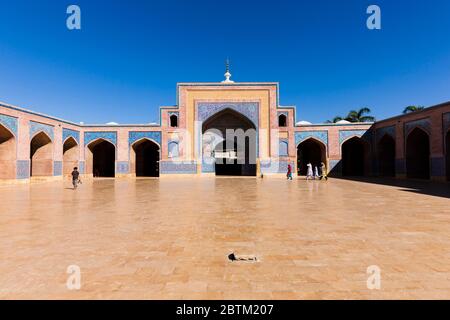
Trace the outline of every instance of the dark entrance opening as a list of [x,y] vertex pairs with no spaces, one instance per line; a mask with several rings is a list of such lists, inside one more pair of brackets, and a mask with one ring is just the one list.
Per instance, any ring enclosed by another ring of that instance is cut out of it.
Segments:
[[447,181],[450,181],[450,131],[448,131],[446,135],[446,169]]
[[283,114],[282,113],[279,117],[279,127],[287,127],[287,117]]
[[158,145],[150,140],[145,139],[138,142],[133,145],[133,149],[135,153],[135,168],[137,177],[159,177],[159,169],[160,149]]
[[[203,134],[209,130],[213,131],[221,136],[222,141],[215,146],[212,155],[215,159],[215,173],[219,176],[256,176],[256,129],[253,123],[245,116],[231,109],[225,109],[208,119],[203,125]],[[231,136],[227,136],[227,130],[234,132]],[[226,141],[228,138],[228,144]]]
[[314,139],[308,139],[298,145],[297,150],[297,167],[299,175],[306,176],[307,172],[307,164],[311,162],[313,169],[316,167],[320,170],[322,161],[326,164],[326,150],[325,146],[321,143]]
[[366,146],[362,138],[354,137],[345,142],[342,146],[342,172],[343,176],[364,176],[366,172],[365,168],[366,166]]
[[395,151],[396,146],[394,138],[388,135],[384,135],[378,144],[379,175],[383,177],[395,177],[395,155],[396,149]]
[[429,138],[427,133],[421,129],[415,128],[407,137],[406,153],[406,157],[407,177],[414,179],[430,179],[430,145]]
[[98,140],[92,143],[89,148],[92,153],[93,177],[115,177],[115,146],[111,143],[107,141],[103,140]]
[[170,115],[170,127],[174,128],[178,127],[178,117],[176,115],[172,115],[171,117]]

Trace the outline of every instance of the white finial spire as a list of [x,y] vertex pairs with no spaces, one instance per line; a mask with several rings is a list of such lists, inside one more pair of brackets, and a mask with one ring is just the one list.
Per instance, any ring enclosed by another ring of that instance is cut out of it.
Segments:
[[226,73],[224,74],[225,78],[225,80],[221,82],[225,84],[235,83],[233,82],[235,81],[230,80],[231,76],[232,76],[230,72],[230,63],[228,58],[227,57],[226,64]]

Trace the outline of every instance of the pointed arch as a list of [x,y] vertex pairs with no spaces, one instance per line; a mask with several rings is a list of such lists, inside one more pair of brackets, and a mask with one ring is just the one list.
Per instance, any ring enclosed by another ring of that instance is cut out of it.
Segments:
[[446,155],[446,173],[447,181],[450,181],[450,129],[448,129],[445,136]]
[[106,139],[102,138],[97,138],[89,143],[86,147],[85,154],[86,152],[86,174],[91,174],[95,177],[115,177],[115,168],[116,150],[116,146],[110,141]]
[[321,141],[313,137],[308,137],[308,138],[297,144],[297,171],[298,175],[305,176],[307,173],[307,164],[311,163],[314,169],[314,167],[320,168],[322,161],[328,169],[327,160],[327,148],[325,144]]
[[[212,141],[203,141],[203,151],[209,150],[209,154],[203,154],[204,159],[210,157],[215,159],[211,169],[216,175],[249,176],[256,176],[257,133],[255,124],[245,115],[231,108],[226,108],[211,116],[203,123],[202,130],[203,134],[213,131],[217,134],[221,133],[222,136],[219,143]],[[231,137],[227,137],[227,130],[234,130],[235,136]]]
[[284,114],[280,114],[278,117],[278,126],[281,127],[285,127],[289,126],[287,124],[287,116]]
[[395,177],[396,173],[395,163],[396,153],[396,142],[394,138],[391,134],[385,133],[379,140],[377,144],[378,159],[378,163],[379,175],[385,177]]
[[406,163],[407,177],[414,179],[430,179],[430,137],[427,131],[422,128],[418,126],[409,132],[406,138]]
[[73,169],[74,168],[79,166],[79,153],[80,155],[79,145],[77,141],[72,136],[68,136],[65,140],[63,144],[63,174],[66,175],[70,175]]
[[16,169],[17,147],[16,138],[13,132],[8,128],[0,123],[0,179],[16,179]]
[[160,150],[160,146],[157,142],[150,138],[144,137],[134,142],[131,146],[130,151],[131,173],[135,174],[137,178],[138,177],[159,177],[160,171],[159,167],[161,155]]
[[30,177],[49,176],[53,176],[53,142],[50,136],[44,131],[39,131],[35,133],[30,141]]
[[361,137],[357,135],[352,135],[343,141],[341,146],[342,166],[342,176],[363,176],[367,175],[369,167],[369,146],[368,142]]

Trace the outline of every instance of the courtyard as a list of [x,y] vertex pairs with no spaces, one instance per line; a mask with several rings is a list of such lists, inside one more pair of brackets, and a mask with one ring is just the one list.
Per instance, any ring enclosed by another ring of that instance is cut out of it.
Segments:
[[[0,186],[0,299],[275,299],[450,299],[450,226],[449,185],[425,182],[405,184],[334,179],[327,182],[296,180],[291,182],[276,178],[188,178],[167,177],[160,179],[105,179],[87,180],[74,192],[69,181]],[[69,290],[66,285],[67,268],[72,265],[80,266],[81,274],[81,290]],[[381,289],[371,291],[367,286],[367,267],[376,265],[381,269]],[[227,257],[232,252],[243,255],[256,255],[258,262],[230,262]]]

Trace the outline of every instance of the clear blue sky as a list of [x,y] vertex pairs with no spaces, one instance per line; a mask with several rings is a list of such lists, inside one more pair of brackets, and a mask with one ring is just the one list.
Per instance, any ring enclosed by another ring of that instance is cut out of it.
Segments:
[[[147,123],[159,120],[158,106],[176,104],[176,82],[222,81],[224,71],[224,59],[230,56],[234,81],[279,81],[281,105],[297,105],[297,120],[322,122],[337,115],[344,115],[351,109],[368,106],[379,119],[399,114],[405,106],[412,104],[428,106],[450,100],[450,0],[375,0],[247,1],[243,0],[209,1],[79,0],[68,1],[52,0],[30,1],[21,0],[9,1],[0,0],[0,101],[9,103],[77,122],[104,123],[111,121],[123,123]],[[66,7],[77,3],[82,9],[82,31],[69,31],[66,27]],[[382,31],[369,31],[366,27],[366,8],[371,4],[378,4],[382,10]]]

